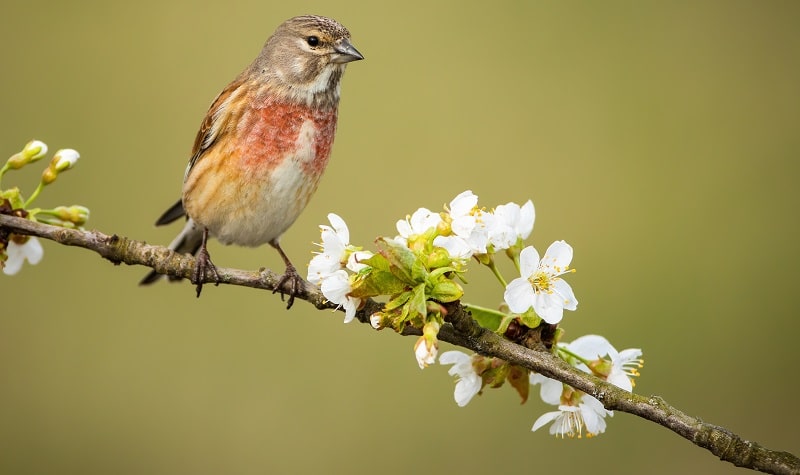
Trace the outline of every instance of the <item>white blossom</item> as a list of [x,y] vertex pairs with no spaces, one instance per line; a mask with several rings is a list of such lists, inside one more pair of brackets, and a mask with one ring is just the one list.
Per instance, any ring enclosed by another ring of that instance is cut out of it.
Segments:
[[307,279],[312,284],[319,285],[323,278],[332,273],[343,268],[343,262],[347,259],[346,255],[347,247],[349,244],[349,231],[347,226],[343,219],[334,213],[329,213],[328,218],[332,226],[324,225],[320,225],[322,243],[320,245],[323,251],[316,253],[309,264]]
[[482,389],[482,378],[476,373],[472,364],[472,357],[460,351],[453,350],[442,353],[439,358],[439,364],[454,364],[448,371],[449,374],[456,377],[456,386],[454,392],[454,398],[457,404],[461,407],[465,406]]
[[331,302],[345,309],[345,314],[344,323],[348,323],[353,320],[357,309],[361,302],[361,299],[352,297],[348,295],[352,290],[350,283],[349,274],[344,270],[340,269],[323,277],[321,283],[320,288],[323,295]]
[[560,437],[581,438],[585,432],[588,438],[604,432],[606,427],[605,416],[613,416],[613,412],[606,410],[598,400],[591,396],[583,393],[577,405],[559,405],[557,411],[548,412],[539,417],[535,422],[531,430],[535,431],[547,424],[553,422],[549,430],[550,434]]
[[436,358],[438,351],[438,345],[435,341],[433,342],[428,341],[425,336],[421,336],[417,341],[414,347],[415,356],[419,366],[422,370],[429,365],[435,363]]
[[35,237],[31,237],[23,244],[18,244],[13,239],[9,240],[6,250],[7,259],[3,267],[3,273],[7,275],[14,275],[18,273],[26,260],[32,265],[38,264],[41,260],[43,256],[43,249],[39,240]]
[[434,245],[447,249],[451,256],[457,258],[468,258],[475,254],[486,254],[489,241],[489,230],[493,222],[494,217],[489,213],[477,208],[478,197],[469,190],[461,193],[450,202],[448,210],[452,235],[448,236],[437,236],[434,240]]
[[442,220],[440,214],[432,211],[426,208],[420,208],[405,219],[397,221],[396,226],[399,235],[396,240],[406,245],[409,238],[423,234],[432,228],[436,228]]
[[[610,371],[606,377],[607,381],[629,392],[633,390],[634,382],[632,378],[639,375],[638,369],[642,367],[642,350],[637,348],[627,349],[620,352],[605,338],[599,335],[584,335],[567,344],[559,344],[578,356],[587,360],[595,360],[607,357],[611,360]],[[585,364],[581,363],[577,367],[587,372],[592,372]]]
[[532,201],[528,200],[522,207],[515,203],[511,202],[496,207],[492,214],[494,218],[489,233],[489,241],[496,251],[506,249],[516,244],[521,240],[527,239],[531,233],[534,225],[535,215],[535,211]]
[[572,247],[563,241],[556,241],[547,250],[544,256],[540,261],[538,252],[530,246],[523,249],[520,254],[520,277],[509,283],[504,294],[504,298],[511,311],[518,314],[524,313],[532,307],[537,314],[548,323],[553,324],[560,322],[562,318],[564,309],[575,310],[578,303],[570,286],[560,276],[571,271],[569,267],[573,253]]

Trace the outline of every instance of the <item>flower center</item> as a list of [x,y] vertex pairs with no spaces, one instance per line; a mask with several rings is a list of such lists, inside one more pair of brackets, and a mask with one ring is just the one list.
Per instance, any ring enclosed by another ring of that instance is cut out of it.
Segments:
[[553,293],[551,287],[556,277],[554,276],[542,271],[537,271],[528,279],[531,284],[536,292],[540,292]]
[[562,413],[561,423],[557,434],[562,438],[568,437],[571,438],[582,438],[584,426],[585,425],[580,411],[566,411]]

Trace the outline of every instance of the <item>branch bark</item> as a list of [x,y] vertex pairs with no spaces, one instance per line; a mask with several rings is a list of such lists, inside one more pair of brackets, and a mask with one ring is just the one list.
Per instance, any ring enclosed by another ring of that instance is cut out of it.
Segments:
[[[479,326],[459,303],[448,305],[447,323],[440,329],[439,339],[484,355],[499,358],[568,384],[597,398],[608,409],[630,413],[663,426],[714,454],[721,459],[737,466],[774,474],[800,474],[800,459],[791,453],[771,450],[756,443],[745,439],[722,427],[710,424],[680,411],[658,396],[645,396],[629,393],[605,381],[574,368],[542,348],[530,348],[509,340]],[[12,216],[0,214],[0,230],[9,233],[41,237],[64,245],[81,247],[93,251],[116,264],[140,265],[152,268],[158,273],[186,278],[191,278],[195,262],[193,256],[177,254],[166,248],[114,235],[107,235],[97,231],[82,231],[51,226]],[[268,270],[250,271],[217,267],[220,283],[276,291],[289,289],[275,289],[280,276]],[[319,309],[333,309],[337,307],[327,301],[318,289],[306,282],[295,298],[307,301]],[[358,312],[356,317],[363,323],[369,323],[370,315],[381,309],[382,304],[369,299]],[[422,334],[418,329],[409,328],[403,334]],[[205,283],[213,282],[212,275],[205,275]]]

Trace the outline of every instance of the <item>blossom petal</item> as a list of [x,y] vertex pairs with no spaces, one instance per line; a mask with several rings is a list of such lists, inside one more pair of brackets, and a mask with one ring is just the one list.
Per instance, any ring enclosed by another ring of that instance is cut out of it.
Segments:
[[354,251],[349,257],[346,265],[347,269],[348,269],[354,272],[357,272],[369,266],[361,262],[373,257],[373,253],[369,251]]
[[495,251],[504,250],[517,243],[517,234],[513,228],[503,223],[499,223],[489,230],[489,241],[493,246]]
[[540,398],[546,403],[554,405],[559,405],[563,391],[563,384],[559,381],[547,377],[540,374],[531,374],[530,381],[532,385],[541,384],[540,393]]
[[478,197],[473,194],[471,190],[466,190],[455,197],[450,203],[449,208],[451,216],[455,217],[462,216],[469,214],[476,205],[478,201]]
[[460,216],[454,216],[451,222],[451,228],[454,234],[467,240],[471,235],[477,224],[477,220],[475,216],[469,215],[464,215]]
[[567,345],[568,350],[582,358],[590,360],[601,358],[609,354],[609,351],[613,349],[613,347],[607,339],[599,335],[585,335],[576,339]]
[[548,412],[539,417],[535,422],[531,430],[531,431],[535,431],[558,418],[562,414],[561,411],[551,411],[553,412]]
[[349,244],[349,230],[344,220],[339,216],[334,213],[329,213],[327,217],[328,217],[332,227],[335,231],[339,238],[345,245]]
[[533,230],[535,218],[535,211],[534,206],[531,200],[528,200],[520,209],[519,220],[516,227],[518,236],[522,239],[527,239]]
[[344,323],[350,323],[354,319],[358,306],[360,305],[361,299],[347,296],[344,301],[341,305],[345,310],[345,314]]
[[571,286],[562,279],[556,277],[552,282],[552,287],[553,295],[557,295],[564,309],[573,311],[576,310],[578,302],[573,293]]
[[551,269],[555,271],[554,274],[559,274],[568,268],[573,256],[573,248],[563,240],[553,242],[548,248],[545,253],[545,255],[542,259],[542,267]]
[[512,313],[520,314],[529,310],[534,303],[535,299],[535,292],[529,281],[525,278],[519,277],[508,284],[504,293],[504,299]]
[[414,350],[417,361],[420,368],[423,369],[429,365],[434,364],[436,359],[438,349],[436,344],[429,345],[424,336],[419,338],[415,345]]
[[21,246],[11,241],[7,245],[6,253],[8,257],[3,266],[3,273],[6,275],[16,275],[21,269],[24,263],[24,256],[23,252],[20,248]]
[[451,376],[455,376],[458,378],[454,392],[454,398],[457,404],[461,407],[465,406],[482,388],[482,378],[476,374],[472,365],[472,356],[457,350],[453,350],[442,353],[439,357],[439,364],[453,364],[453,366],[448,372]]
[[347,272],[343,270],[338,270],[323,278],[320,288],[323,294],[330,302],[340,305],[344,304],[346,295],[352,290],[350,284]]
[[494,218],[489,230],[489,239],[495,250],[495,251],[509,248],[517,242],[518,238],[516,227],[519,220],[520,209],[518,205],[510,202],[504,205],[500,205],[496,207],[492,214]]
[[324,277],[337,270],[340,265],[338,261],[333,259],[330,255],[321,253],[314,256],[309,263],[308,267],[307,280],[314,285],[319,285]]
[[636,359],[640,358],[642,355],[642,350],[637,348],[630,349],[626,349],[621,351],[618,355],[619,359],[623,362],[623,364]]
[[607,378],[608,382],[626,391],[631,392],[633,388],[633,385],[631,379],[624,372],[620,371],[613,371],[613,369]]
[[532,246],[528,246],[522,250],[519,257],[520,263],[520,276],[526,279],[533,275],[538,269],[540,260],[538,251]]
[[401,238],[407,239],[413,232],[410,224],[408,220],[402,219],[403,220],[398,220],[396,224],[396,228]]
[[497,218],[498,222],[514,227],[519,220],[520,216],[520,207],[516,203],[510,202],[504,205],[500,205],[495,208],[493,215]]
[[43,249],[39,240],[34,237],[29,237],[27,242],[21,245],[12,240],[9,241],[6,250],[7,260],[3,268],[3,273],[7,275],[14,275],[20,271],[26,259],[32,265],[38,264],[41,260],[43,256]]
[[456,236],[436,236],[433,241],[433,245],[439,247],[446,249],[451,257],[458,259],[467,259],[472,256],[473,252],[468,243],[462,239]]
[[485,223],[478,223],[476,220],[476,225],[469,234],[459,235],[464,238],[470,247],[475,253],[482,254],[487,253],[487,246],[489,243],[489,229]]
[[563,306],[561,297],[554,293],[540,292],[535,292],[532,305],[537,315],[550,324],[555,324],[561,322],[563,315]]
[[347,241],[343,241],[338,233],[332,228],[328,226],[321,226],[322,249],[323,248],[322,252],[329,255],[337,261],[341,261],[343,255],[344,255],[347,244]]
[[586,427],[587,432],[591,434],[599,434],[605,432],[606,424],[604,417],[607,415],[613,416],[613,412],[606,410],[600,402],[595,398],[588,395],[584,395],[581,400],[580,408],[582,417]]
[[482,379],[473,373],[473,375],[463,376],[457,381],[454,393],[454,398],[458,406],[462,407],[466,406],[473,397],[481,390],[482,384]]
[[439,357],[439,364],[457,364],[471,361],[471,357],[467,354],[463,352],[455,350],[451,350],[442,353]]
[[38,238],[34,237],[30,237],[26,245],[26,257],[28,261],[31,265],[36,265],[42,260],[43,256],[43,248]]
[[441,216],[437,213],[432,212],[426,208],[420,208],[410,217],[410,225],[415,234],[422,234],[429,230],[430,228],[438,226],[441,221]]

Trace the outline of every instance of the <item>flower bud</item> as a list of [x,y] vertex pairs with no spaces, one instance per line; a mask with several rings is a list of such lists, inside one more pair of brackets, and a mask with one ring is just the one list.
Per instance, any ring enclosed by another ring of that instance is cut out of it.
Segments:
[[38,140],[32,140],[26,144],[22,151],[23,155],[27,156],[28,160],[31,162],[38,160],[45,156],[48,150],[48,148],[46,144]]
[[452,234],[452,227],[451,229],[452,218],[449,213],[441,212],[440,215],[442,219],[437,225],[436,233],[441,236],[447,236]]
[[447,279],[442,279],[440,282],[436,283],[430,293],[430,297],[445,303],[456,301],[462,297],[464,293],[463,289],[457,282]]
[[414,350],[417,361],[422,370],[429,365],[434,363],[438,352],[438,334],[441,324],[436,321],[430,321],[424,325],[422,330],[423,334],[418,340],[414,346]]
[[416,252],[421,252],[424,250],[427,240],[427,236],[423,234],[419,235],[414,235],[408,238],[407,242],[407,246],[411,251]]
[[380,313],[375,313],[370,316],[370,323],[373,328],[377,330],[381,329],[382,327],[382,318]]
[[452,264],[452,260],[448,251],[441,247],[434,247],[432,251],[428,254],[427,259],[427,265],[429,269],[431,269],[448,266]]
[[436,356],[438,352],[438,344],[429,344],[429,342],[425,336],[421,336],[415,344],[414,349],[415,355],[419,366],[422,370],[429,365],[435,363]]
[[52,163],[57,173],[72,168],[77,162],[80,157],[79,153],[73,149],[61,149],[54,155]]
[[42,185],[48,185],[55,181],[59,173],[60,173],[73,167],[77,162],[80,156],[78,152],[72,149],[61,149],[56,152],[47,169],[45,169],[42,175]]
[[26,144],[22,151],[12,156],[8,161],[8,167],[11,169],[18,169],[27,164],[37,161],[46,155],[48,148],[46,144],[37,140],[32,140]]
[[69,222],[79,227],[83,225],[88,221],[90,213],[89,209],[83,206],[78,205],[74,205],[69,207],[59,206],[53,210],[53,215],[62,221]]

